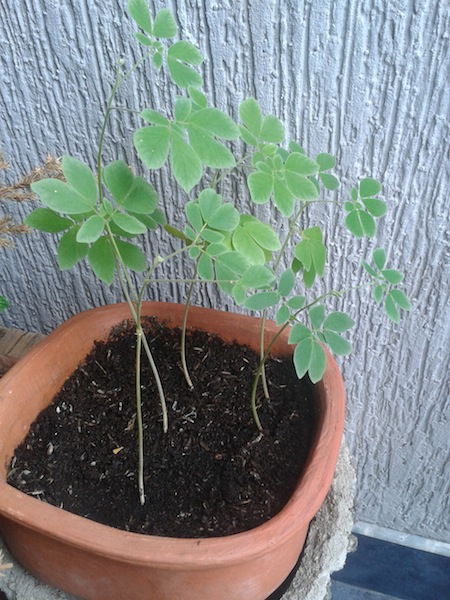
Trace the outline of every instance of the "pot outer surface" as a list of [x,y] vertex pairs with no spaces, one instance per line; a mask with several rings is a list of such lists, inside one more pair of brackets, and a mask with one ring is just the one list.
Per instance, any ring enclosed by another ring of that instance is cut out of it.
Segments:
[[[87,600],[265,600],[285,579],[295,564],[304,544],[309,523],[323,502],[332,481],[344,425],[345,395],[341,375],[333,358],[327,352],[327,370],[323,379],[316,387],[321,415],[315,441],[302,477],[288,504],[274,518],[253,530],[221,538],[199,539],[180,539],[141,535],[113,529],[41,502],[5,484],[6,470],[15,448],[25,437],[32,422],[51,401],[67,378],[90,351],[95,340],[106,339],[113,326],[130,317],[127,304],[117,304],[80,313],[59,327],[7,373],[0,383],[0,530],[13,554],[30,572],[52,585]],[[192,307],[189,314],[189,325],[221,336],[224,340],[248,345],[257,351],[259,347],[259,319],[212,310]],[[153,316],[173,327],[182,324],[184,305],[144,302],[143,316]],[[292,346],[287,345],[287,333],[273,346],[273,355],[292,354]],[[268,322],[266,344],[276,330],[275,324]]]

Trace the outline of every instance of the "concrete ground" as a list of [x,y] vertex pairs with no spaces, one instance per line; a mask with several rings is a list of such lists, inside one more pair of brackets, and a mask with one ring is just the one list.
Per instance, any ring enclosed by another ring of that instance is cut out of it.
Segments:
[[[347,554],[354,546],[354,538],[351,533],[353,522],[353,506],[355,475],[347,447],[343,444],[341,450],[333,483],[324,503],[312,523],[302,559],[298,570],[289,587],[282,596],[276,596],[280,600],[331,600],[331,574],[343,568]],[[77,600],[75,597],[50,587],[30,575],[13,558],[0,538],[0,551],[4,552],[3,563],[12,563],[12,567],[1,572],[4,576],[0,578],[0,600],[4,597],[8,600]]]

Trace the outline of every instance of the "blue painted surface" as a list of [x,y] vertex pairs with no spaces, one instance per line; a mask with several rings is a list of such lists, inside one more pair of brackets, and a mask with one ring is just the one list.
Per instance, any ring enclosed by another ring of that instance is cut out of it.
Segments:
[[333,574],[333,600],[380,600],[389,598],[403,600],[450,600],[450,558],[413,549],[364,536],[358,536],[358,547],[355,553],[349,554],[344,570]]
[[394,596],[382,594],[380,593],[354,586],[338,581],[332,581],[332,600],[396,600]]

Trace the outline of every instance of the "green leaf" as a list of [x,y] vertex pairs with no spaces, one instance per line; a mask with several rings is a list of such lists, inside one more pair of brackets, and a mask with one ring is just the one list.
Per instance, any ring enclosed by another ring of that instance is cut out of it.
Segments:
[[201,236],[206,242],[215,244],[220,243],[224,240],[224,235],[218,231],[213,230],[209,229],[203,229],[202,233],[201,231]]
[[348,355],[351,351],[352,347],[350,342],[349,342],[341,336],[334,332],[329,330],[324,330],[324,337],[327,344],[330,348],[332,352],[340,356]]
[[267,202],[272,194],[273,184],[273,176],[262,172],[255,172],[250,174],[247,179],[247,183],[250,193],[252,201],[259,205]]
[[365,269],[367,273],[368,273],[373,277],[378,277],[378,275],[376,271],[365,261],[363,259],[362,264],[363,268]]
[[179,87],[184,89],[190,87],[201,87],[203,84],[203,79],[198,73],[183,63],[173,59],[169,58],[167,60],[167,64],[169,68],[170,74],[173,80]]
[[218,169],[233,168],[235,165],[235,160],[231,151],[222,144],[214,139],[211,135],[202,130],[193,128],[189,126],[188,130],[190,143],[197,156],[199,157],[203,164],[211,168]]
[[192,101],[188,98],[177,96],[175,100],[175,104],[174,109],[175,118],[178,123],[186,121],[191,113],[192,109]]
[[158,169],[162,167],[166,161],[169,153],[170,135],[168,127],[160,125],[150,126],[139,129],[134,133],[134,144],[137,152],[140,158],[149,169]]
[[157,70],[161,69],[163,62],[163,57],[161,53],[160,52],[156,52],[152,57],[152,61],[154,66]]
[[289,320],[290,314],[289,308],[285,305],[282,305],[278,310],[275,317],[275,321],[277,325],[281,325],[285,323]]
[[275,280],[275,276],[273,272],[269,268],[264,265],[251,265],[245,272],[239,282],[243,286],[249,288],[261,288],[269,286]]
[[72,220],[67,218],[62,217],[50,209],[46,208],[37,208],[28,215],[25,220],[25,224],[40,231],[51,233],[55,233],[66,230],[74,224]]
[[329,314],[326,318],[323,324],[323,328],[330,330],[337,333],[341,333],[346,331],[354,326],[354,321],[345,313],[336,311]]
[[5,297],[1,295],[0,296],[0,312],[2,312],[7,308],[9,307],[9,303]]
[[237,282],[248,267],[248,262],[245,256],[244,256],[238,252],[226,252],[219,255],[216,260],[216,276],[218,281],[219,288],[226,293],[231,295],[233,287]]
[[400,308],[401,308],[408,311],[412,308],[412,306],[409,300],[403,291],[394,289],[390,291],[390,295]]
[[285,175],[285,179],[288,189],[294,197],[306,201],[317,199],[319,193],[317,188],[311,180],[306,177],[295,172],[286,170]]
[[198,108],[202,109],[207,107],[207,99],[205,95],[195,87],[188,87],[188,93],[190,97],[194,103]]
[[347,215],[345,222],[347,229],[355,236],[359,238],[364,237],[364,229],[360,217],[361,211],[354,209]]
[[236,251],[247,257],[252,264],[258,264],[263,265],[266,261],[266,257],[264,251],[254,239],[242,226],[238,226],[235,230],[232,237],[232,244]]
[[198,265],[198,273],[200,278],[207,280],[214,280],[214,271],[213,262],[211,258],[206,254],[202,254],[199,260]]
[[279,179],[275,179],[273,183],[274,202],[277,207],[284,216],[288,218],[292,215],[294,207],[294,199],[292,195],[285,184],[281,181]]
[[199,182],[203,174],[203,170],[201,162],[197,155],[193,150],[178,133],[173,132],[171,155],[171,165],[174,176],[176,180],[183,189],[187,193]]
[[325,309],[324,305],[317,305],[308,311],[309,318],[314,329],[318,330],[321,326],[324,321],[325,317]]
[[195,201],[190,201],[185,206],[185,211],[188,219],[191,224],[195,230],[200,231],[203,225],[203,222],[201,214],[201,210],[199,204]]
[[133,184],[134,178],[133,174],[124,161],[118,160],[104,167],[103,172],[103,179],[107,188],[111,193],[114,199],[119,204],[121,205]]
[[373,198],[364,198],[363,203],[368,211],[371,215],[377,218],[382,217],[386,212],[387,208],[385,202],[381,200]]
[[303,273],[303,280],[306,288],[309,289],[311,288],[314,282],[316,275],[316,271],[314,265],[312,265],[310,270],[304,270]]
[[374,237],[376,230],[376,226],[375,222],[373,218],[370,214],[363,211],[359,211],[359,217],[365,234],[369,237]]
[[312,259],[311,246],[308,240],[303,240],[296,244],[294,248],[294,254],[296,258],[303,266],[306,271],[310,271],[312,264]]
[[281,244],[277,234],[270,226],[253,217],[242,218],[241,221],[242,227],[245,229],[259,246],[269,251],[276,251],[281,248]]
[[335,157],[329,154],[325,153],[319,153],[316,158],[316,162],[318,163],[320,171],[326,171],[331,169],[335,167],[336,163],[336,161]]
[[384,293],[384,289],[382,285],[378,285],[374,288],[373,292],[373,296],[377,304],[379,304],[381,301]]
[[267,142],[279,143],[283,141],[285,136],[284,126],[278,118],[272,115],[268,115],[263,118],[261,129],[259,134],[259,138],[264,141]]
[[188,42],[182,41],[178,41],[168,49],[167,63],[170,74],[174,82],[181,88],[200,87],[203,85],[203,79],[198,73],[185,63],[193,65],[199,65],[203,60],[203,58],[197,49],[193,45]]
[[377,180],[370,178],[364,178],[360,183],[359,191],[362,198],[366,198],[377,195],[381,190],[381,184]]
[[139,220],[135,217],[131,215],[122,213],[117,213],[113,216],[112,220],[115,224],[126,232],[132,234],[141,234],[146,232],[147,230],[146,226]]
[[292,328],[289,335],[288,342],[290,344],[296,344],[307,338],[312,337],[312,333],[309,328],[304,325],[300,323],[296,323]]
[[300,379],[304,377],[310,365],[312,352],[314,341],[312,337],[305,337],[296,345],[293,356],[293,360],[297,376]]
[[239,110],[239,115],[241,120],[251,133],[258,138],[260,134],[262,125],[262,116],[260,107],[256,100],[252,96],[241,103]]
[[135,177],[132,185],[122,204],[124,209],[130,212],[146,215],[153,214],[154,210],[155,210],[158,198],[155,190],[152,185],[139,176]]
[[291,308],[297,311],[301,309],[304,305],[306,301],[306,297],[297,295],[292,297],[287,301],[287,305]]
[[257,146],[258,142],[257,138],[249,131],[243,126],[241,124],[239,127],[240,136],[241,138],[245,143],[246,144],[250,146]]
[[78,193],[83,198],[88,206],[93,207],[97,201],[97,186],[95,178],[91,170],[82,162],[70,156],[63,156],[62,161],[62,170],[65,178],[70,187]]
[[285,163],[285,167],[287,171],[291,171],[304,176],[312,175],[318,172],[319,166],[317,162],[309,158],[305,154],[297,153],[292,153],[288,158]]
[[167,126],[171,123],[168,119],[156,111],[152,109],[143,109],[140,114],[141,118],[147,122],[156,125],[162,125]]
[[80,226],[75,226],[63,235],[59,243],[57,254],[57,259],[60,270],[66,270],[74,266],[78,262],[86,256],[88,249],[88,244],[77,242],[76,237]]
[[230,203],[226,203],[220,207],[216,213],[209,222],[209,226],[215,229],[222,231],[226,231],[230,232],[235,230],[239,223],[240,215],[236,208]]
[[325,266],[326,256],[326,249],[322,242],[315,239],[310,240],[311,253],[312,259],[316,273],[321,277],[323,276]]
[[152,29],[150,13],[147,2],[147,0],[129,0],[128,5],[128,11],[130,15],[140,28],[141,27],[145,32],[152,33]]
[[173,16],[169,9],[161,9],[156,15],[154,23],[153,32],[154,36],[158,38],[170,38],[174,37],[177,33],[177,26]]
[[[376,248],[373,252],[372,256],[374,262],[376,266],[379,270],[383,269],[384,266],[386,262],[386,254],[383,248]],[[374,273],[375,277],[377,275],[375,271]]]
[[228,251],[228,249],[224,244],[218,243],[212,243],[206,248],[206,252],[209,256],[214,257],[218,256]]
[[269,292],[260,292],[253,295],[247,298],[244,303],[245,307],[252,310],[262,310],[269,307],[277,305],[280,299],[279,294],[270,290]]
[[382,274],[385,280],[394,285],[398,284],[402,282],[404,277],[403,274],[396,270],[390,269],[386,270],[381,271]]
[[38,181],[31,184],[32,191],[37,194],[44,205],[53,210],[60,213],[65,213],[70,215],[83,214],[91,211],[95,203],[89,203],[84,197],[80,195],[66,183],[60,180],[53,178],[49,178]]
[[390,293],[388,293],[385,299],[385,311],[387,315],[393,322],[398,323],[400,320],[400,316],[395,302]]
[[114,252],[109,241],[106,237],[101,237],[90,247],[87,254],[88,260],[95,274],[100,280],[104,281],[107,285],[111,285],[114,277],[115,265]]
[[115,238],[115,242],[119,251],[119,253],[125,265],[130,269],[136,272],[141,272],[145,271],[147,267],[147,263],[145,254],[137,247],[129,242],[125,242],[119,239]]
[[312,383],[316,383],[321,380],[325,372],[326,366],[326,355],[324,350],[318,341],[314,340],[311,350],[310,361],[308,372]]
[[197,111],[197,112],[192,115],[189,121],[189,125],[206,131],[211,135],[227,140],[232,140],[239,137],[239,128],[227,114],[216,108],[212,107]]
[[191,65],[198,66],[203,62],[203,57],[199,50],[192,44],[187,41],[176,41],[168,50],[168,56],[173,59],[180,60]]
[[93,215],[86,220],[81,226],[77,234],[76,239],[78,243],[93,243],[103,234],[105,223],[103,219],[97,215]]
[[231,293],[234,300],[238,305],[243,305],[246,299],[246,296],[247,290],[239,284],[237,284],[233,286],[232,291]]
[[294,288],[295,282],[295,275],[292,269],[288,268],[281,274],[278,285],[278,291],[281,296],[288,296]]
[[201,252],[200,248],[197,246],[191,246],[188,251],[189,256],[193,259],[197,259],[200,256]]
[[217,212],[221,206],[222,197],[213,189],[209,188],[202,191],[198,198],[198,205],[200,209],[202,218],[205,223],[209,223],[210,221]]
[[339,180],[334,176],[330,174],[322,173],[320,173],[319,177],[323,184],[326,189],[332,191],[336,190],[339,186]]
[[153,46],[153,42],[152,41],[147,35],[143,34],[140,32],[134,32],[134,36],[137,41],[141,44],[147,47],[149,47]]

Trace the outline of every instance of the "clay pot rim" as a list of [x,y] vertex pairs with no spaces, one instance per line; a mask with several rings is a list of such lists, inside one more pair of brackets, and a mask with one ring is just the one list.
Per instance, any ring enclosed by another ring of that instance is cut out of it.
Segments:
[[[147,564],[150,559],[156,565],[169,569],[177,567],[182,560],[191,569],[204,568],[205,564],[213,566],[235,563],[267,552],[267,548],[294,535],[299,526],[299,505],[303,505],[302,521],[304,526],[313,518],[323,501],[323,490],[330,487],[334,472],[323,474],[323,468],[318,468],[325,457],[334,467],[341,443],[334,444],[330,453],[325,444],[319,443],[316,451],[307,464],[299,484],[285,507],[270,520],[253,529],[228,536],[208,538],[178,538],[146,535],[115,529],[42,502],[19,491],[6,483],[3,477],[0,478],[0,514],[20,524],[58,540],[100,555],[107,555],[135,565]],[[345,413],[345,393],[343,381],[337,364],[332,355],[325,348],[327,355],[327,367],[323,380],[316,385],[320,395],[325,394],[331,390],[335,401],[327,403],[322,413],[316,437],[320,436],[321,431],[330,431],[340,441],[343,432]],[[69,325],[99,311],[123,312],[129,319],[128,306],[124,303],[91,309],[80,313],[69,319],[36,346],[5,375],[0,383],[0,387],[5,387],[18,371],[26,367],[50,340],[65,333]],[[192,306],[190,314],[207,311],[217,315],[231,315],[242,324],[247,324],[257,319],[248,316]],[[145,302],[146,308],[170,304],[175,309],[184,306],[168,303]],[[269,327],[275,327],[274,323],[268,322]]]

